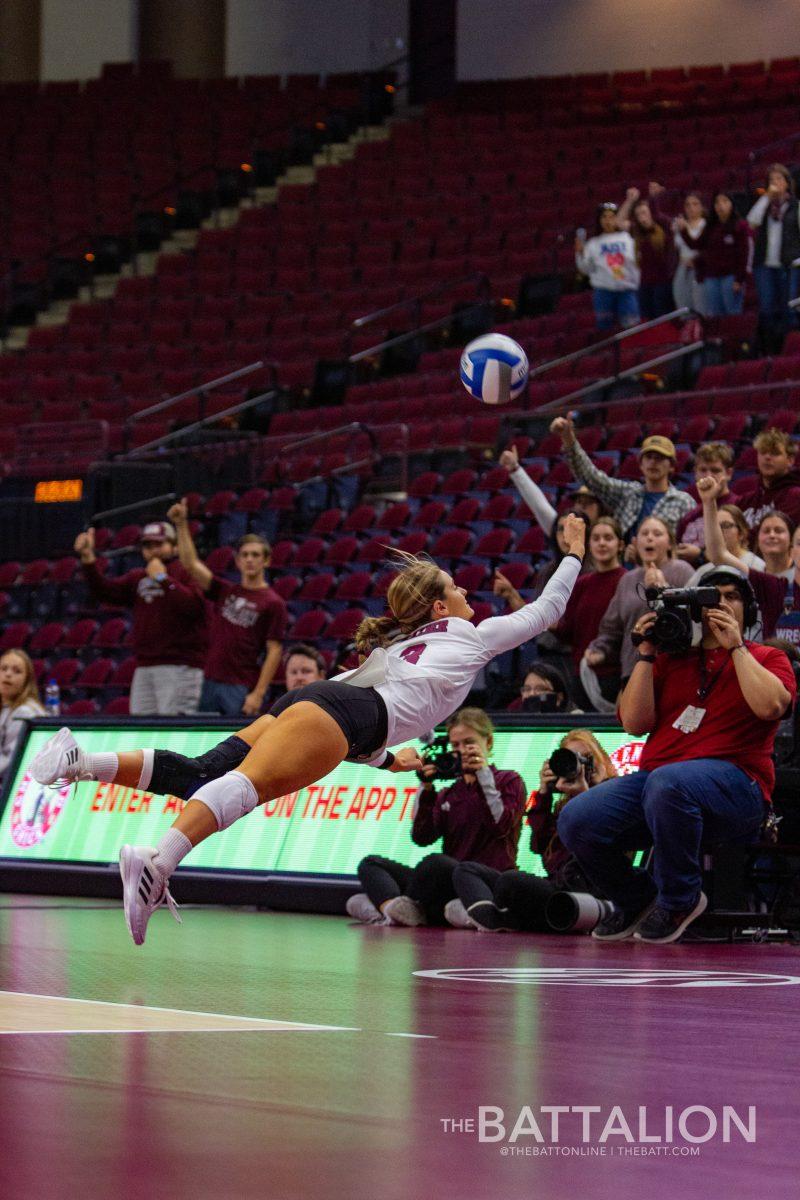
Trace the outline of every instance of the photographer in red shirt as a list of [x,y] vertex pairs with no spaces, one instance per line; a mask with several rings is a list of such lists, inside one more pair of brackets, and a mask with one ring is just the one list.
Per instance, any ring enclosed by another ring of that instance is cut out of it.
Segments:
[[[633,934],[642,941],[658,943],[674,942],[708,904],[701,888],[700,839],[749,842],[757,836],[774,783],[772,749],[778,724],[797,695],[792,666],[782,651],[743,640],[743,629],[753,623],[756,606],[752,588],[740,572],[723,565],[704,577],[703,586],[716,586],[720,597],[719,605],[703,609],[701,644],[667,654],[648,636],[659,615],[652,610],[637,619],[633,633],[638,644],[638,659],[619,701],[619,717],[626,731],[636,737],[649,734],[638,773],[607,781],[572,799],[559,816],[558,835],[593,883],[615,903],[615,911],[597,926],[592,936],[601,940],[620,940]],[[653,844],[652,872],[634,869],[624,851]]]

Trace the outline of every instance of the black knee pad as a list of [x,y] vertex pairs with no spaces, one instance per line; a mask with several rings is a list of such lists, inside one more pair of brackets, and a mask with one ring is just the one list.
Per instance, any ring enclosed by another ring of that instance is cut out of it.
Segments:
[[233,735],[196,758],[191,758],[166,750],[155,750],[152,777],[148,790],[157,794],[178,796],[183,799],[189,799],[199,787],[210,780],[218,778],[241,765],[251,747],[243,740]]

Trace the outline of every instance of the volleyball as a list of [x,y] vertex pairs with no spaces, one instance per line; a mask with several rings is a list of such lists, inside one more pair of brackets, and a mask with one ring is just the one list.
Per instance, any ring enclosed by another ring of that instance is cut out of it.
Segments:
[[523,390],[528,377],[529,367],[527,356],[521,346],[511,338],[501,334],[492,333],[480,337],[469,343],[463,351],[460,366],[460,379],[471,396],[487,404],[503,404],[519,396]]

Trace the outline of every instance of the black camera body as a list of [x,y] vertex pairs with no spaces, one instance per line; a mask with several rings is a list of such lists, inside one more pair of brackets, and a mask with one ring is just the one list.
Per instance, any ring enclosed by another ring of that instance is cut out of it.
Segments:
[[[547,760],[547,764],[557,779],[563,779],[566,784],[570,784],[577,779],[583,766],[587,783],[591,787],[591,778],[594,774],[595,766],[594,756],[589,754],[576,754],[575,750],[567,750],[562,747],[554,752]],[[552,797],[555,792],[555,784],[551,784],[548,789]]]
[[663,588],[649,587],[644,590],[648,609],[656,613],[658,617],[645,635],[635,633],[631,635],[635,646],[647,640],[663,651],[675,655],[685,654],[692,647],[693,623],[701,621],[703,609],[720,606],[721,596],[718,588],[714,586],[702,586],[692,588]]
[[559,748],[552,753],[548,761],[548,766],[557,779],[562,779],[566,782],[570,783],[576,780],[581,772],[581,768],[584,768],[586,780],[589,784],[594,770],[594,757],[590,754],[579,754],[567,748]]
[[[434,779],[446,781],[460,779],[463,773],[461,753],[450,748],[448,734],[441,734],[434,739],[427,748],[424,754],[424,761],[435,766],[435,774]],[[418,776],[424,779],[420,772],[417,772]]]

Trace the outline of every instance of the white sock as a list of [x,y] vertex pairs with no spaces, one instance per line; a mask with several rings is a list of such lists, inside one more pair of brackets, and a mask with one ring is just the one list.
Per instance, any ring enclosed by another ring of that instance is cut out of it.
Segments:
[[154,749],[145,749],[142,751],[143,761],[139,780],[137,787],[143,790],[147,790],[151,782],[154,764]]
[[83,759],[86,769],[95,780],[106,782],[114,782],[118,771],[118,756],[114,751],[94,754],[84,754]]
[[172,875],[181,861],[189,852],[192,848],[192,843],[182,832],[175,828],[171,828],[159,839],[153,859],[154,864],[164,876],[168,878]]

